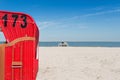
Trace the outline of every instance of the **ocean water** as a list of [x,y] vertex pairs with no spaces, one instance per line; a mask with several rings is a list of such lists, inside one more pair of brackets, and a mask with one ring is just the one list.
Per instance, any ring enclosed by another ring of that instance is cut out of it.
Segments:
[[[120,42],[67,42],[69,46],[74,47],[120,47]],[[39,46],[42,47],[57,47],[60,42],[39,42]]]
[[[120,42],[67,42],[70,47],[120,47]],[[39,42],[39,46],[42,47],[57,47],[60,42]],[[3,42],[0,42],[1,45]]]

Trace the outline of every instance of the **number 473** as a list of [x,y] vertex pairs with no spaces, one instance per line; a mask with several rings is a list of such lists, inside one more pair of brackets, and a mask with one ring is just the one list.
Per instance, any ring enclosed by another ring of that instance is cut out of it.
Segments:
[[[24,15],[20,16],[20,18],[22,18],[24,23],[22,24],[21,25],[22,28],[26,28],[27,26],[27,17]],[[16,21],[18,20],[19,16],[20,15],[14,14],[10,17],[14,18],[13,25],[11,26],[15,27],[16,25]],[[5,14],[2,18],[4,21],[4,27],[7,27],[8,19],[8,14]]]

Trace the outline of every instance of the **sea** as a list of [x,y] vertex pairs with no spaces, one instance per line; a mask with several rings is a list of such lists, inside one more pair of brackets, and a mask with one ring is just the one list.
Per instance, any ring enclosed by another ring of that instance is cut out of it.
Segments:
[[[70,41],[67,42],[69,46],[67,47],[120,47],[120,42],[68,42]],[[39,46],[42,47],[58,47],[58,44],[62,42],[39,42]],[[0,42],[1,45],[3,42]]]
[[[71,47],[120,47],[120,42],[67,42],[70,48]],[[39,42],[39,46],[42,47],[57,47],[60,42]]]

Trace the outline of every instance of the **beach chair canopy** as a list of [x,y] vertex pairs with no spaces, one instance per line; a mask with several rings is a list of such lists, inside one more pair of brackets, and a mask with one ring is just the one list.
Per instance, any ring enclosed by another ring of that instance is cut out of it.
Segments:
[[35,80],[38,70],[38,66],[37,51],[37,47],[39,39],[39,31],[37,26],[33,19],[28,15],[27,14],[14,12],[0,11],[0,31],[3,32],[6,42],[5,40],[4,44],[0,44],[0,80]]

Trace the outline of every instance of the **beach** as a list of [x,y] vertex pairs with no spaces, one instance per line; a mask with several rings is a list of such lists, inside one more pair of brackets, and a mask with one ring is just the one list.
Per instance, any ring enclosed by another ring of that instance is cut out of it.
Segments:
[[120,80],[120,47],[39,47],[39,71],[37,76],[37,80]]

